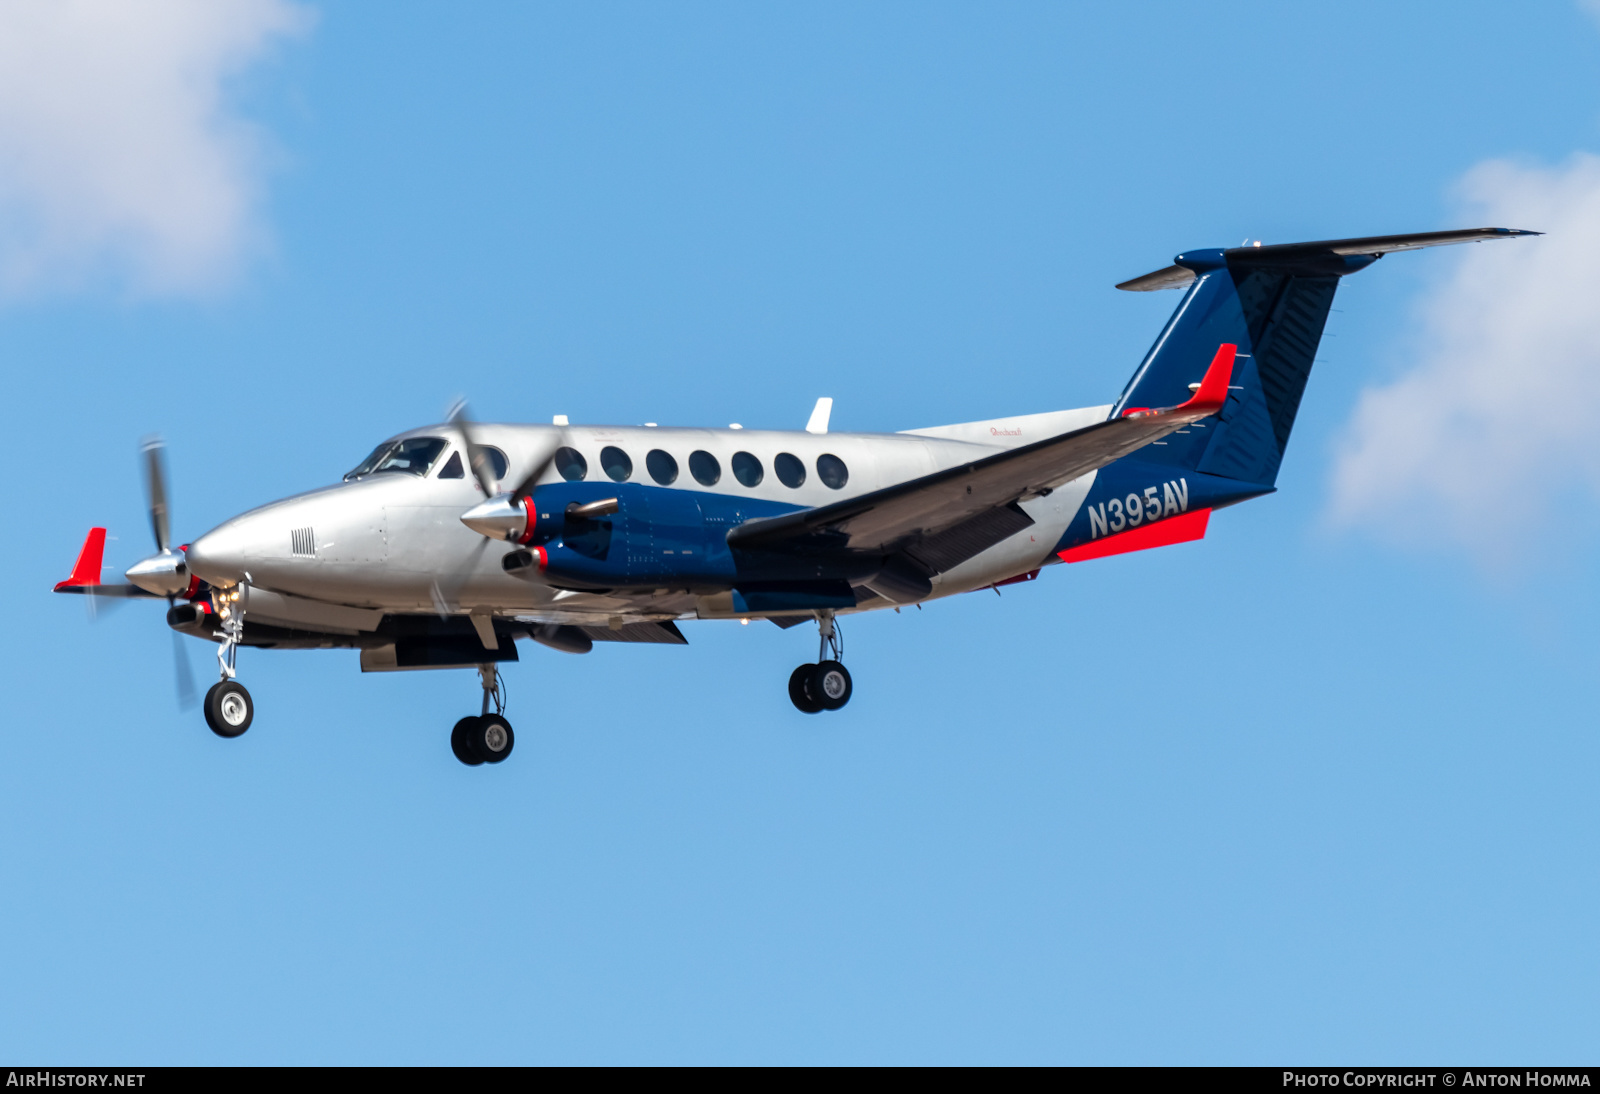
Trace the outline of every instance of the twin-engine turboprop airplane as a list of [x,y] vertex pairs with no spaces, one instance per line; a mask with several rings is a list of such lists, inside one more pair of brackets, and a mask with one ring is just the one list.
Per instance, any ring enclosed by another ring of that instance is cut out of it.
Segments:
[[1172,266],[1118,285],[1127,291],[1186,288],[1182,300],[1116,403],[879,435],[828,433],[830,400],[821,400],[805,432],[597,426],[474,424],[459,407],[444,424],[407,431],[381,443],[340,483],[250,510],[176,550],[170,542],[161,449],[146,447],[146,478],[157,553],[127,570],[128,585],[100,582],[105,528],[92,529],[63,592],[166,598],[173,630],[217,642],[220,679],[204,699],[207,722],[220,737],[237,737],[251,726],[254,701],[235,675],[238,648],[358,648],[363,672],[477,667],[483,687],[482,711],[455,724],[450,744],[463,764],[499,763],[513,750],[498,666],[518,659],[518,638],[581,654],[601,640],[682,644],[681,620],[766,618],[785,628],[814,619],[821,635],[818,662],[795,668],[787,686],[792,703],[806,714],[842,708],[853,686],[842,661],[838,617],[1033,579],[1046,567],[1202,538],[1212,511],[1271,492],[1339,280],[1394,251],[1539,233],[1487,227],[1483,229],[1186,252]]

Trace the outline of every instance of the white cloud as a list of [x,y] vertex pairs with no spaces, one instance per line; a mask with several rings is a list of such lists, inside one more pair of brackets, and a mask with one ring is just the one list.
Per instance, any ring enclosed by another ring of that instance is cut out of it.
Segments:
[[1488,563],[1523,557],[1554,528],[1572,529],[1575,519],[1590,525],[1600,490],[1600,260],[1600,157],[1584,154],[1554,168],[1490,161],[1471,170],[1460,185],[1469,223],[1545,230],[1545,237],[1464,246],[1455,272],[1426,296],[1420,313],[1423,332],[1415,365],[1394,382],[1364,392],[1353,417],[1333,475],[1332,515],[1338,522],[1370,528],[1388,537],[1421,542],[1453,541]]
[[138,293],[204,293],[227,281],[261,236],[257,218],[263,161],[260,134],[229,108],[227,82],[263,57],[279,40],[310,27],[310,12],[285,0],[0,0],[0,288],[9,294],[73,287],[108,273]]

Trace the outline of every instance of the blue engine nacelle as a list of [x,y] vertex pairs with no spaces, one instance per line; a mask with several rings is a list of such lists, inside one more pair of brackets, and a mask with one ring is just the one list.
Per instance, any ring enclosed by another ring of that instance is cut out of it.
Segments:
[[527,503],[529,528],[521,538],[522,548],[507,555],[501,564],[507,572],[531,577],[538,573],[553,584],[585,588],[608,588],[658,585],[663,581],[728,582],[734,569],[723,535],[712,536],[693,492],[628,484],[568,483],[538,487]]

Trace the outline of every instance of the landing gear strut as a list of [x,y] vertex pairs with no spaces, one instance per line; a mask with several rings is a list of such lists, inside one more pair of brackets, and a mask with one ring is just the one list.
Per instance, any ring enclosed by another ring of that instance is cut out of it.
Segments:
[[236,680],[236,665],[237,651],[243,637],[245,586],[239,585],[230,590],[221,591],[214,597],[214,609],[220,617],[223,640],[217,652],[221,680],[208,691],[204,703],[204,714],[209,727],[221,738],[235,738],[247,731],[253,720],[253,700],[246,688]]
[[788,687],[791,701],[798,710],[808,714],[840,709],[848,703],[853,689],[850,674],[842,663],[843,649],[842,638],[832,611],[818,612],[817,620],[821,637],[818,664],[801,664],[791,675]]
[[[514,746],[514,733],[510,724],[503,716],[506,698],[504,684],[496,665],[491,663],[478,665],[483,689],[483,705],[480,715],[461,718],[451,732],[451,748],[457,759],[468,766],[476,766],[484,763],[497,764],[509,757]],[[496,710],[490,714],[491,702]]]

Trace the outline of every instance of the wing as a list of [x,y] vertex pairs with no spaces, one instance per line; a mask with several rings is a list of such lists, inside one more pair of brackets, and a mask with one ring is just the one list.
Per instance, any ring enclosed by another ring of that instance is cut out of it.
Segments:
[[1222,344],[1192,398],[1180,406],[1155,410],[1133,407],[1120,417],[827,506],[744,523],[727,534],[730,546],[740,549],[771,550],[806,547],[889,553],[919,540],[912,552],[931,572],[939,572],[1033,523],[1014,503],[1040,494],[1104,466],[1187,425],[1216,413],[1226,401],[1237,346]]

